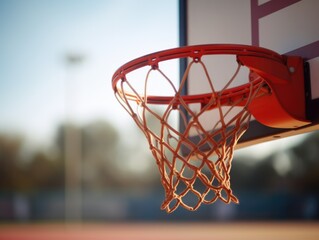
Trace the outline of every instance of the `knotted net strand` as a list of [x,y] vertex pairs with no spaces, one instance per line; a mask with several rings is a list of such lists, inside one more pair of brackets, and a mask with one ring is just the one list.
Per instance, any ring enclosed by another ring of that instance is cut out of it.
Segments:
[[[231,191],[230,173],[234,150],[239,139],[248,128],[251,117],[248,108],[251,101],[262,94],[265,81],[261,78],[255,78],[247,83],[244,88],[234,88],[235,90],[229,90],[229,86],[234,82],[242,65],[239,62],[234,74],[221,90],[216,91],[213,82],[204,62],[199,58],[194,58],[188,64],[178,88],[174,84],[172,80],[161,70],[158,64],[149,67],[144,80],[144,91],[140,94],[131,83],[127,76],[123,77],[115,93],[117,99],[131,116],[139,127],[144,133],[148,141],[150,149],[156,161],[161,178],[162,185],[165,191],[165,198],[160,208],[170,213],[180,206],[192,211],[198,209],[202,203],[207,204],[213,203],[218,199],[226,203],[234,202],[238,204],[238,200]],[[182,91],[187,83],[190,71],[194,64],[200,64],[209,88],[207,92],[211,92],[210,98],[201,103],[200,111],[192,110],[186,96],[182,96]],[[153,107],[156,103],[149,100],[148,89],[152,71],[157,71],[174,93],[167,104],[161,104],[166,107],[163,112],[156,111]],[[213,110],[218,113],[209,130],[205,129],[202,119],[203,115]],[[171,123],[170,118],[177,113],[181,127],[177,127]],[[148,122],[149,118],[157,120],[159,127],[155,127]],[[197,137],[193,137],[195,132]]]

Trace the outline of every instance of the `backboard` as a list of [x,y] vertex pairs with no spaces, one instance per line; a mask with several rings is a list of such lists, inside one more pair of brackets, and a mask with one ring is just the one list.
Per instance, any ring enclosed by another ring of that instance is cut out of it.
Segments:
[[[306,94],[306,114],[307,120],[311,121],[310,125],[294,129],[271,128],[263,125],[252,118],[249,129],[241,138],[236,148],[238,148],[276,139],[317,130],[319,129],[319,29],[317,25],[319,22],[319,1],[315,0],[244,0],[238,1],[230,0],[180,0],[180,45],[219,44],[217,43],[230,44],[243,44],[263,47],[284,55],[301,56],[310,68],[305,79],[307,79],[305,86]],[[191,94],[204,93],[206,86],[202,84],[190,76],[188,80],[187,88],[184,93]],[[224,78],[223,73],[228,74],[229,70],[228,66],[224,66],[214,63],[221,73],[216,73],[214,76],[218,77],[218,81],[223,81]],[[186,63],[182,61],[180,65],[181,73],[185,71]],[[271,114],[271,109],[268,108],[269,114]],[[222,59],[224,63],[228,59]],[[204,121],[210,121],[209,118]]]

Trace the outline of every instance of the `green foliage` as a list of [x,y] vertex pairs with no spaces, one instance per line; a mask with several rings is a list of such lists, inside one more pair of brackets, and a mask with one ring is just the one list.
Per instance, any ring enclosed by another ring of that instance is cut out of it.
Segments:
[[[71,155],[71,164],[68,169],[71,180],[76,182],[73,186],[80,186],[84,189],[88,190],[114,188],[119,189],[123,188],[128,189],[139,184],[143,186],[155,184],[154,177],[158,185],[159,179],[152,171],[157,171],[156,165],[151,158],[146,146],[140,145],[140,149],[146,150],[141,154],[136,148],[124,146],[117,129],[114,128],[110,123],[103,121],[96,121],[81,127],[71,124],[64,124],[57,128],[55,139],[47,149],[36,149],[26,156],[26,141],[21,137],[17,136],[0,134],[0,192],[29,192],[59,190],[64,190],[66,185],[66,167]],[[141,157],[154,165],[154,169],[146,170],[146,174],[138,177],[128,170],[127,157],[136,158],[136,156]],[[138,140],[135,144],[139,144]],[[149,155],[145,155],[146,151]],[[141,138],[145,136],[140,135]]]
[[[27,156],[25,152],[25,139],[18,136],[0,134],[0,192],[29,192],[55,190],[63,190],[65,186],[65,174],[66,160],[65,143],[66,131],[78,138],[72,139],[80,143],[80,159],[81,167],[74,166],[75,172],[79,171],[80,184],[83,189],[118,189],[149,188],[155,188],[160,187],[160,180],[156,165],[146,146],[142,135],[134,136],[122,136],[109,122],[97,121],[82,127],[68,124],[62,125],[57,129],[55,140],[49,149],[43,150],[37,149]],[[231,183],[234,190],[238,189],[253,191],[261,190],[266,191],[282,190],[287,191],[314,191],[319,188],[319,133],[315,132],[307,137],[304,142],[284,152],[274,152],[267,159],[256,161],[249,156],[241,159],[235,157],[231,173]],[[123,137],[129,137],[132,145],[128,146],[123,143]],[[279,167],[283,165],[287,167],[280,171]],[[140,164],[145,164],[143,168]]]
[[28,192],[36,190],[44,190],[50,188],[59,188],[63,186],[63,168],[61,168],[62,159],[50,159],[48,155],[40,151],[34,152],[28,161],[27,161],[23,155],[23,141],[21,137],[13,136],[0,135],[0,191],[19,191]]

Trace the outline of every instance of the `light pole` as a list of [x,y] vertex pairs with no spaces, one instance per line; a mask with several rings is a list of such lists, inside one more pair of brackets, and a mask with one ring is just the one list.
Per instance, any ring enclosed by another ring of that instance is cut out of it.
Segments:
[[74,109],[76,105],[75,92],[75,87],[77,83],[77,73],[79,68],[84,61],[84,56],[76,53],[70,53],[65,56],[65,61],[67,69],[67,78],[65,82],[65,99],[66,121],[64,132],[64,148],[65,170],[65,221],[72,220],[82,221],[82,149],[82,141],[81,130],[76,126],[71,126],[75,123]]

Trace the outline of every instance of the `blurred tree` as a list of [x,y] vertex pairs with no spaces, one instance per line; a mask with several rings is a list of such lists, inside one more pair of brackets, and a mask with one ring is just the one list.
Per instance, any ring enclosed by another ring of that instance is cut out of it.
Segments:
[[29,179],[26,179],[26,174],[21,168],[21,163],[19,163],[21,155],[20,156],[23,140],[21,137],[13,136],[0,135],[0,165],[1,163],[0,172],[0,189],[3,191],[21,190],[25,190],[30,184]]
[[54,188],[55,189],[63,187],[63,180],[64,182],[63,173],[62,160],[54,157],[51,157],[47,154],[38,150],[34,150],[30,155],[28,161],[25,161],[25,157],[23,152],[24,144],[23,138],[12,136],[0,135],[0,190],[3,191],[13,192],[18,191],[29,192],[33,191],[46,190]]
[[32,181],[33,187],[37,190],[45,191],[50,190],[63,189],[64,185],[64,170],[63,163],[61,158],[57,159],[50,159],[47,154],[41,152],[37,152],[34,156],[32,162],[30,163],[28,173],[29,177]]
[[[274,168],[272,164],[271,157],[260,161],[251,159],[251,157],[247,156],[248,159],[242,158],[234,159],[231,174],[231,182],[234,189],[242,189],[252,191],[256,191],[260,190],[264,191],[270,188],[270,189],[274,187],[273,182],[277,180],[278,175]],[[255,162],[252,164],[253,160]]]
[[[156,172],[156,165],[152,159],[147,144],[143,145],[144,137],[137,128],[131,134],[121,136],[117,130],[110,123],[103,121],[97,121],[87,125],[83,129],[83,182],[86,187],[103,187],[101,188],[109,187],[118,189],[120,188],[145,187],[145,185],[153,185],[154,173],[154,169]],[[150,168],[151,166],[155,168]]]
[[85,187],[91,188],[113,186],[117,181],[117,175],[114,166],[113,162],[118,160],[117,154],[119,138],[118,134],[116,130],[110,123],[103,121],[97,121],[87,125],[83,129],[82,142],[83,164],[83,183]]
[[159,176],[156,168],[156,164],[152,157],[146,142],[145,137],[141,134],[137,128],[132,129],[131,134],[120,135],[117,129],[109,122],[97,120],[86,125],[81,128],[74,125],[66,124],[60,126],[57,131],[55,144],[57,148],[58,155],[63,159],[65,146],[64,141],[65,136],[64,132],[66,128],[72,128],[76,131],[81,131],[82,150],[82,186],[87,189],[99,189],[112,188],[116,189],[125,188],[153,186],[159,183]]
[[296,155],[296,161],[298,161],[298,164],[295,164],[293,169],[295,174],[292,177],[292,181],[294,186],[305,191],[309,191],[316,192],[319,188],[319,133],[318,131],[311,134],[300,144],[291,149],[292,153]]
[[[263,191],[267,190],[274,191],[307,192],[315,192],[319,187],[319,132],[315,132],[305,137],[304,141],[299,144],[284,151],[275,152],[265,159],[261,160],[255,161],[248,156],[247,157],[234,159],[231,173],[232,177],[231,182],[234,189],[242,189],[252,191]],[[255,162],[252,165],[251,162]]]

